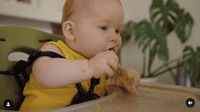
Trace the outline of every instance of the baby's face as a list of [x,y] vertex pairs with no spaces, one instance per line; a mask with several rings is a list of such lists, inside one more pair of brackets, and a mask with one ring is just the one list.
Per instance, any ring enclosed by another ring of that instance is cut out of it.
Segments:
[[107,50],[115,50],[121,47],[121,39],[120,32],[123,24],[124,18],[124,14],[123,9],[119,1],[117,0],[86,0],[88,1],[87,6],[85,6],[82,10],[82,11],[77,12],[77,17],[76,15],[74,21],[75,25],[74,32],[74,36],[76,37],[76,41],[77,47],[76,51],[89,58],[90,58],[101,52],[103,52]]

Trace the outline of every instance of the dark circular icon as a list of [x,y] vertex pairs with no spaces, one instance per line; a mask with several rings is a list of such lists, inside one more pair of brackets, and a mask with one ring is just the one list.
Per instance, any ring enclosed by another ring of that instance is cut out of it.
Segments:
[[13,106],[13,102],[10,100],[5,100],[4,103],[4,107],[7,109],[11,109]]
[[186,103],[187,106],[190,107],[190,108],[195,106],[195,100],[192,98],[188,98],[185,103]]

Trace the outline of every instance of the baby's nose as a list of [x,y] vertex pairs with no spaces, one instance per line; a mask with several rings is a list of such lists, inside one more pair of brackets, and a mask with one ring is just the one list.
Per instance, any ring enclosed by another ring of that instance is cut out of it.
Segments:
[[120,37],[116,34],[112,34],[109,39],[110,42],[117,42],[119,38]]
[[117,35],[113,35],[112,38],[111,36],[109,41],[113,44],[114,44],[117,49],[121,47],[121,36]]

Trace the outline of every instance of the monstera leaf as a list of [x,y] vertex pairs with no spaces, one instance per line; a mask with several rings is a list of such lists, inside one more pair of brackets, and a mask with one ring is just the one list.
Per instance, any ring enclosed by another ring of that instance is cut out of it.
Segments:
[[161,27],[163,27],[165,30],[167,35],[168,34],[172,32],[172,31],[176,31],[175,32],[177,36],[181,41],[182,43],[187,41],[190,35],[192,27],[193,27],[193,20],[190,14],[186,12],[182,9],[179,6],[175,1],[176,0],[153,0],[153,2],[150,9],[150,17],[153,24],[158,25]]
[[195,50],[191,47],[187,46],[184,50],[183,61],[184,59],[184,64],[188,73],[190,76],[191,77],[193,86],[198,87],[200,87],[200,47],[196,47],[198,48]]
[[179,20],[175,23],[174,27],[175,25],[175,31],[178,38],[180,39],[182,43],[186,42],[189,38],[192,30],[193,24],[193,20],[190,14],[189,13],[185,13],[184,10],[182,10],[177,14],[179,14],[178,19]]
[[166,29],[166,33],[169,33],[174,30],[174,25],[177,21],[178,17],[177,11],[180,9],[178,4],[173,0],[169,0],[165,3],[166,0],[153,0],[153,2],[150,9],[150,18],[153,24],[159,25],[159,26],[164,28]]
[[165,31],[164,29],[157,25],[158,26],[154,26],[149,22],[145,20],[144,20],[139,23],[135,25],[135,40],[138,44],[140,48],[141,46],[143,50],[142,51],[144,52],[149,49],[150,50],[150,54],[151,60],[153,60],[157,54],[161,59],[166,60],[168,59],[168,53],[167,42],[165,36],[166,36]]
[[156,55],[161,59],[164,60],[168,60],[169,57],[167,45],[166,34],[164,29],[158,25],[154,26],[149,22],[146,20],[144,20],[135,25],[135,42],[138,43],[139,47],[143,47],[142,48],[143,53],[148,50],[149,50],[149,57],[148,66],[147,70],[149,75],[153,75],[151,73],[151,67],[155,59]]

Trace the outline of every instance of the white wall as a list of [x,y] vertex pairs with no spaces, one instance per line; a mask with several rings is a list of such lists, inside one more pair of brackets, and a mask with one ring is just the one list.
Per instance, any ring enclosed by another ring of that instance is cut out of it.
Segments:
[[[136,22],[140,21],[140,20],[149,18],[149,8],[152,0],[122,0],[123,5],[125,10],[125,21],[132,20]],[[181,7],[186,9],[192,15],[194,20],[194,24],[193,31],[191,35],[190,39],[187,44],[194,46],[200,45],[200,12],[199,14],[200,10],[199,3],[200,5],[200,0],[177,0]],[[127,66],[130,67],[134,68],[139,71],[143,70],[142,69],[142,54],[138,48],[135,44],[133,38],[128,44],[123,47],[121,57],[122,55],[122,63]],[[168,39],[169,39],[170,43],[169,44],[170,54],[172,54],[170,58],[172,59],[177,57],[181,55],[182,53],[183,46],[181,46],[179,40],[177,40],[174,34],[171,34]],[[163,75],[160,80],[164,82],[165,83],[169,83],[169,84],[173,83],[172,78],[168,75]]]
[[32,0],[31,3],[32,4],[21,3],[23,2],[18,2],[15,0],[0,0],[0,26],[11,25],[15,25],[26,26],[36,28],[44,31],[51,32],[51,24],[50,22],[56,23],[60,23],[61,19],[62,8],[64,4],[65,0],[48,0],[48,2],[45,0]]

